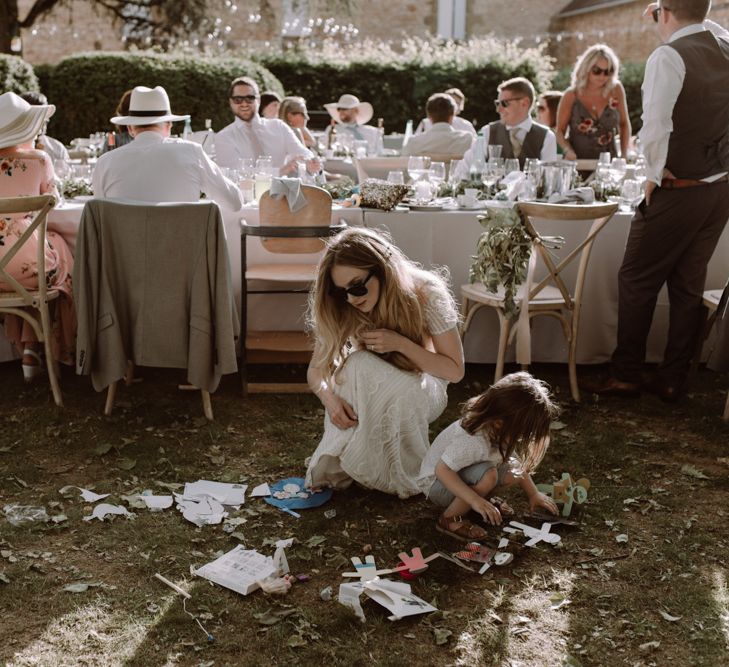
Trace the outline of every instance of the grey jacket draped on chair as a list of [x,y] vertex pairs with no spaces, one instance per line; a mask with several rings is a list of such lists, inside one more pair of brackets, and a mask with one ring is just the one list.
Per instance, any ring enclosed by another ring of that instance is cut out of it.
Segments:
[[90,374],[94,387],[98,392],[124,376],[127,360],[132,360],[136,365],[188,369],[188,382],[211,393],[217,388],[221,375],[237,372],[235,342],[240,330],[232,289],[227,248],[220,211],[215,203],[144,205],[97,199],[87,202],[83,212],[76,248],[73,281],[78,321],[77,348],[77,374]]

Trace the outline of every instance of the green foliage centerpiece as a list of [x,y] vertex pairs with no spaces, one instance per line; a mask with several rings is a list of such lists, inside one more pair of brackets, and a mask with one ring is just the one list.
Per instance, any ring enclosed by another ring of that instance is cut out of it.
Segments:
[[525,281],[531,250],[531,240],[519,212],[515,208],[487,207],[484,214],[478,216],[478,220],[485,230],[480,236],[469,272],[469,281],[473,283],[479,281],[491,292],[497,293],[499,286],[504,286],[504,307],[507,318],[513,318],[519,311],[513,299],[519,286]]

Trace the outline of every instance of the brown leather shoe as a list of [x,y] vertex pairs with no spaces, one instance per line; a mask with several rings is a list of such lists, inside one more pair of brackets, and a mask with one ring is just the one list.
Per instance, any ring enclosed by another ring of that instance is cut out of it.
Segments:
[[627,398],[631,398],[638,397],[641,392],[641,384],[637,383],[621,381],[611,376],[601,381],[583,381],[580,386],[587,391],[603,396],[611,396]]
[[678,385],[673,385],[659,379],[655,379],[648,383],[645,387],[647,391],[659,397],[663,402],[670,403],[677,403],[682,395],[682,387]]

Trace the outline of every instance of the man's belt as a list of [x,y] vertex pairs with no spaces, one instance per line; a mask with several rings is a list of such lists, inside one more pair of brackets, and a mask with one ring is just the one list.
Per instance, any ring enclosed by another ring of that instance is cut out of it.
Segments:
[[688,179],[676,178],[672,179],[666,178],[662,179],[660,187],[666,189],[677,189],[701,186],[712,185],[718,183],[722,183],[729,182],[729,174],[725,174],[725,175],[713,181],[708,181],[693,179]]

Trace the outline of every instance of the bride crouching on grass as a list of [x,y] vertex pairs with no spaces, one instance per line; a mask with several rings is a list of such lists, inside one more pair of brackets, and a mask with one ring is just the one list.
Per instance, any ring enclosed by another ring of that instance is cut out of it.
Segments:
[[447,406],[447,383],[460,381],[464,373],[464,357],[458,330],[458,312],[446,282],[440,274],[419,268],[382,235],[364,228],[351,228],[332,238],[320,263],[316,284],[310,295],[309,322],[316,345],[307,375],[309,385],[325,407],[324,435],[309,463],[306,480],[309,487],[347,488],[353,480],[366,487],[407,498],[420,492],[416,482],[422,461],[429,448],[428,426]]

